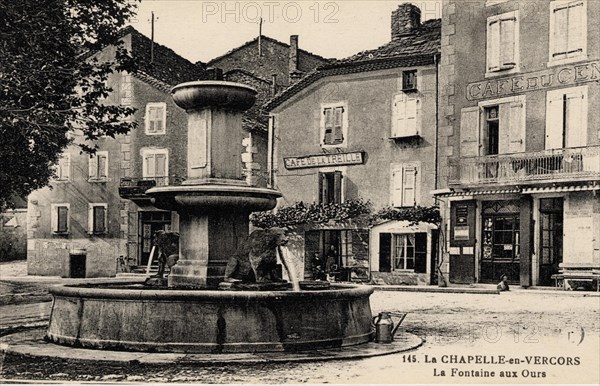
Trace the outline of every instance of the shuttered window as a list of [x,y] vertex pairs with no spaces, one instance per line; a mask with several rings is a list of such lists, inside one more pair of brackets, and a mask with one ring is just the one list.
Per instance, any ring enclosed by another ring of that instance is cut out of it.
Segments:
[[549,91],[547,95],[546,120],[546,128],[545,149],[552,149],[587,146],[587,127],[588,111],[587,86],[582,86],[573,88]]
[[146,105],[145,130],[147,135],[158,135],[166,133],[166,103],[150,103]]
[[[392,247],[391,250],[392,259],[391,270],[412,270],[417,273],[426,273],[427,245],[427,233],[413,233],[411,234],[393,234],[391,238]],[[380,245],[380,260],[381,258],[381,251],[384,250],[385,246]]]
[[89,180],[98,180],[105,181],[108,177],[108,151],[97,151],[96,154],[89,158]]
[[410,207],[416,205],[419,201],[418,194],[420,185],[419,166],[415,163],[407,163],[393,166],[391,180],[391,205],[395,207]]
[[518,27],[517,12],[516,11],[494,16],[487,19],[487,71],[491,72],[514,69],[518,63],[518,36],[519,38]]
[[342,202],[342,174],[339,170],[335,172],[325,173],[319,173],[318,177],[319,179],[319,204],[336,204]]
[[394,97],[392,108],[392,130],[391,137],[396,138],[414,136],[419,134],[418,119],[418,100],[415,95],[416,94],[402,92]]
[[327,105],[322,107],[322,111],[323,119],[322,118],[321,141],[322,145],[340,145],[344,144],[347,130],[347,112],[344,105]]
[[163,186],[168,185],[168,149],[142,149],[143,165],[143,178],[146,179],[155,180],[157,186]]
[[51,228],[53,233],[61,234],[65,234],[69,232],[69,223],[70,225],[69,216],[69,204],[51,204]]
[[90,234],[103,234],[107,232],[107,204],[93,204],[89,204],[88,215],[88,230]]
[[67,153],[62,156],[57,165],[55,170],[56,172],[56,180],[61,181],[66,181],[70,180],[71,160],[70,154]]
[[550,4],[550,61],[559,61],[572,58],[578,58],[586,55],[587,39],[587,26],[586,5],[585,1],[579,0],[575,1],[556,1]]

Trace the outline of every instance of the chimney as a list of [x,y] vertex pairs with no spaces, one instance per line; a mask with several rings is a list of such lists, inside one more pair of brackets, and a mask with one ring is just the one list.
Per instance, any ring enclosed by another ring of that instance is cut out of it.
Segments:
[[420,27],[421,13],[420,9],[415,5],[408,3],[403,3],[394,11],[392,12],[391,21],[391,29],[392,41],[400,39],[402,36],[411,35],[414,31]]
[[301,77],[302,73],[298,68],[298,35],[290,35],[289,62],[289,78],[290,84]]
[[277,94],[277,83],[276,85],[277,74],[272,74],[271,89],[271,96],[273,96]]

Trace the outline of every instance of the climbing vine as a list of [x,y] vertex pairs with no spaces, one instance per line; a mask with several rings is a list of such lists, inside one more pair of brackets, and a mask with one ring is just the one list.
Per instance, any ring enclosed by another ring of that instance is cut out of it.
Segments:
[[332,223],[336,224],[352,222],[373,225],[386,221],[408,221],[411,226],[423,222],[439,225],[441,218],[438,206],[425,207],[419,206],[399,209],[388,207],[373,213],[371,201],[361,199],[355,200],[347,200],[339,204],[325,204],[297,202],[289,206],[281,207],[275,212],[258,212],[253,214],[250,219],[251,223],[256,227],[266,229],[277,227],[282,228],[291,228],[303,225]]

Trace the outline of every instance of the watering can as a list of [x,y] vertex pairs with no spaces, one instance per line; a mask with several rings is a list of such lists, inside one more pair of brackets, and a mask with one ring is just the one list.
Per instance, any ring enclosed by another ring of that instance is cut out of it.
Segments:
[[[377,316],[373,317],[373,323],[375,326],[375,342],[380,343],[392,343],[394,336],[402,322],[407,315],[404,313],[388,312],[380,312]],[[399,319],[394,327],[394,320],[393,322],[392,316],[398,317]]]

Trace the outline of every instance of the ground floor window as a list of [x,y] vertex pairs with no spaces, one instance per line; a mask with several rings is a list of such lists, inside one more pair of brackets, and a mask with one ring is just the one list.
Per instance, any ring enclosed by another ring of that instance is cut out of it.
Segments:
[[[155,242],[156,231],[171,231],[171,212],[161,211],[145,211],[140,213],[139,218],[139,258],[138,260],[140,265],[146,265],[151,254],[152,248]],[[152,258],[155,259],[156,255]]]
[[396,234],[386,233],[380,233],[380,240],[379,267],[380,272],[403,271],[409,270],[418,273],[426,273],[427,261],[427,233],[423,232],[417,233]]

